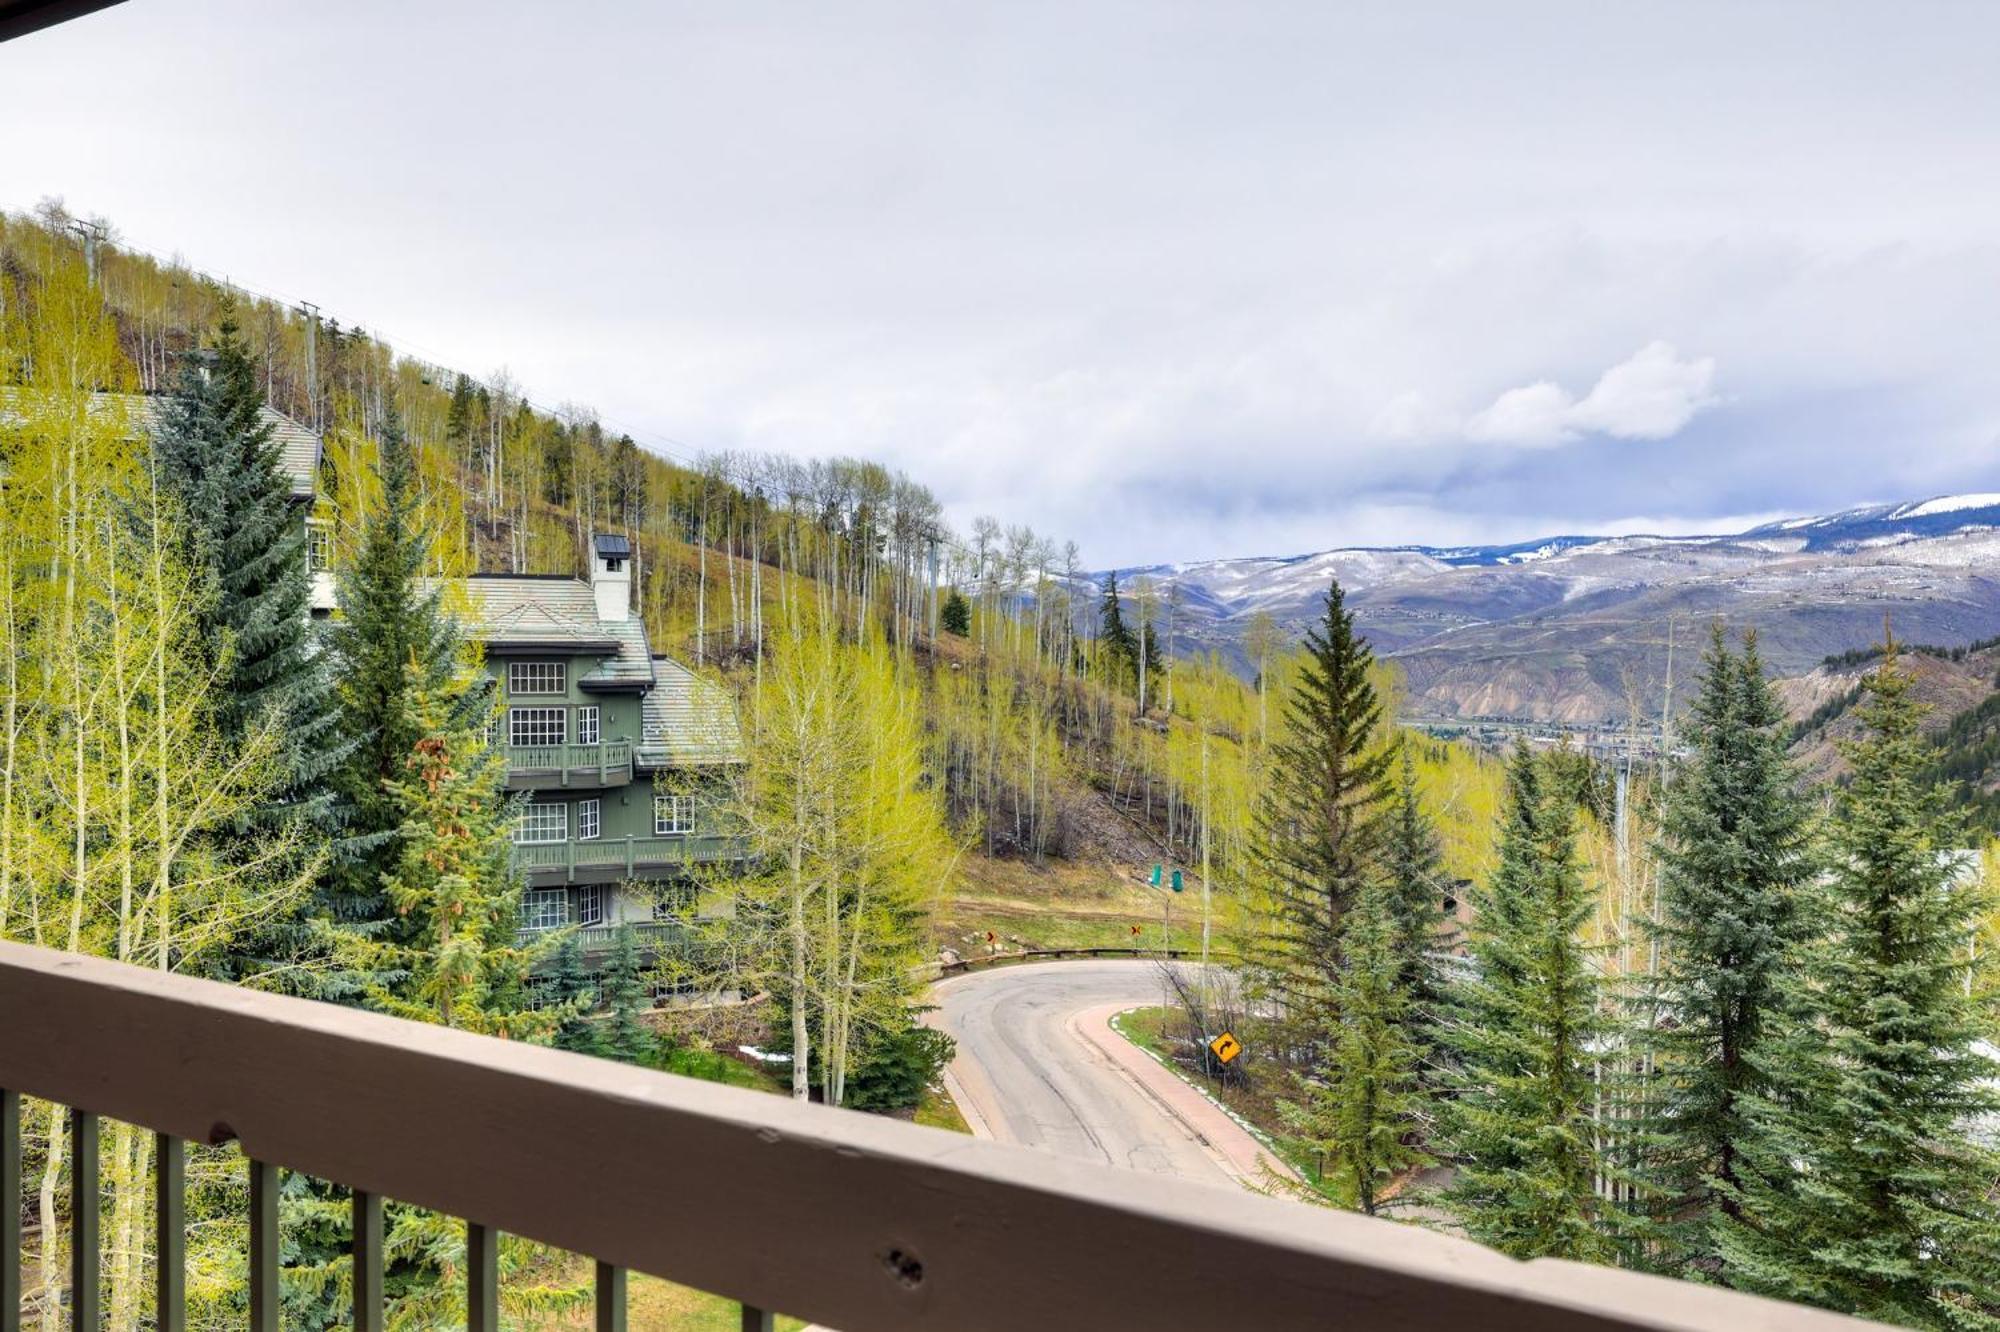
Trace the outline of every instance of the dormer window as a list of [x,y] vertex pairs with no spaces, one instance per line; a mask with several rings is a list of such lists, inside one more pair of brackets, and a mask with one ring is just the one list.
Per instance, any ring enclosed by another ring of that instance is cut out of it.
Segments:
[[508,691],[510,695],[560,695],[566,692],[566,663],[560,661],[550,662],[519,661],[510,663],[508,673]]

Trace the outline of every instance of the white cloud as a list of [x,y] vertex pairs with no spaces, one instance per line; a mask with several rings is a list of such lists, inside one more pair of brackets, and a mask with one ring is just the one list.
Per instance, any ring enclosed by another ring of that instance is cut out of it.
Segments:
[[1712,357],[1683,360],[1670,343],[1655,340],[1623,363],[1604,372],[1588,396],[1571,410],[1570,420],[1579,428],[1625,439],[1663,440],[1679,432],[1698,412],[1718,401],[1712,392],[1715,364]]
[[1716,362],[1710,357],[1683,359],[1671,344],[1657,339],[1601,375],[1589,394],[1579,401],[1560,385],[1546,380],[1509,390],[1466,422],[1464,433],[1469,440],[1543,448],[1595,434],[1624,439],[1668,439],[1687,425],[1700,411],[1718,401],[1712,390]]
[[1493,442],[1532,446],[1548,446],[1576,438],[1576,432],[1569,422],[1576,405],[1570,394],[1559,385],[1548,380],[1506,391],[1489,407],[1470,418],[1465,425],[1465,436],[1476,442]]

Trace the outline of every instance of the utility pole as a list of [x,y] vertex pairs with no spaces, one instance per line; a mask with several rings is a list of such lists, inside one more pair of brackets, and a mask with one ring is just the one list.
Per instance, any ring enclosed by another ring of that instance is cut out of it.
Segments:
[[313,428],[318,431],[323,428],[319,406],[319,380],[317,370],[316,346],[319,327],[319,307],[309,302],[302,302],[297,312],[307,320],[306,337],[306,371],[308,402],[308,410]]
[[71,221],[68,227],[81,239],[89,282],[95,288],[100,282],[99,260],[99,249],[106,237],[106,228],[100,221]]

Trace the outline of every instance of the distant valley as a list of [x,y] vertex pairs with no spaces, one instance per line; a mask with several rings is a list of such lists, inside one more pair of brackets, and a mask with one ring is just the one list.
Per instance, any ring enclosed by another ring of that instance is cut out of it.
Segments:
[[1675,645],[1676,693],[1686,684],[1710,622],[1757,629],[1769,668],[1778,675],[1804,675],[1827,657],[1879,641],[1886,618],[1905,641],[1956,644],[2000,634],[2000,494],[1970,494],[1864,507],[1713,536],[1563,536],[1505,546],[1338,549],[1288,558],[1246,558],[1118,570],[1127,592],[1144,579],[1162,596],[1178,588],[1174,640],[1179,653],[1214,650],[1247,667],[1243,636],[1255,613],[1265,610],[1292,635],[1313,619],[1329,578],[1339,577],[1359,622],[1381,654],[1400,663],[1408,682],[1407,713],[1433,719],[1498,718],[1583,724],[1625,721],[1633,704],[1656,715],[1666,681],[1670,635]]

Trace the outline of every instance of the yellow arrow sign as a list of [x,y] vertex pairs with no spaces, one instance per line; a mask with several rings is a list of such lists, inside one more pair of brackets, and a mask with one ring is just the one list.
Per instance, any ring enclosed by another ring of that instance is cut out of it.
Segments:
[[1242,1049],[1241,1044],[1233,1034],[1225,1031],[1210,1042],[1210,1049],[1221,1062],[1227,1064],[1239,1055]]

